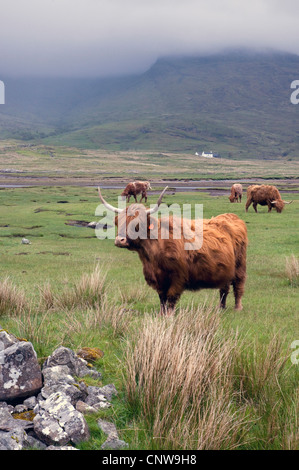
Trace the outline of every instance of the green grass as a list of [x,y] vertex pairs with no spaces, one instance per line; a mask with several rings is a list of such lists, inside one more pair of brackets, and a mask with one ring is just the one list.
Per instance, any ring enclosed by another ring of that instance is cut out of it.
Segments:
[[[151,449],[158,445],[153,439],[153,422],[148,422],[139,410],[142,403],[129,403],[123,374],[127,363],[125,359],[127,341],[137,337],[148,314],[155,316],[159,308],[158,295],[145,284],[138,255],[115,247],[113,240],[97,240],[92,229],[65,225],[70,220],[92,221],[99,199],[95,189],[68,186],[0,190],[0,230],[1,252],[0,281],[8,278],[12,286],[24,294],[27,304],[21,313],[14,308],[13,299],[0,317],[0,326],[32,341],[40,357],[48,356],[59,343],[77,350],[81,346],[97,346],[105,352],[104,358],[97,364],[103,375],[103,383],[115,383],[119,393],[106,417],[114,421],[121,432],[121,437],[129,442],[131,449]],[[293,194],[294,203],[287,206],[280,215],[275,212],[268,214],[266,208],[258,207],[258,215],[251,208],[245,214],[244,204],[230,204],[226,195],[213,197],[203,192],[184,192],[165,196],[164,203],[203,203],[204,217],[208,218],[226,212],[234,212],[247,223],[249,241],[248,256],[248,274],[242,312],[233,311],[233,293],[228,296],[228,308],[221,314],[220,325],[224,336],[237,332],[240,341],[234,357],[237,377],[244,374],[243,384],[245,392],[243,397],[249,422],[255,420],[240,448],[287,448],[286,437],[293,431],[287,431],[287,424],[293,422],[296,402],[295,390],[298,385],[298,367],[290,362],[291,342],[299,338],[298,319],[298,285],[290,283],[286,271],[286,259],[292,256],[299,257],[299,194]],[[87,302],[92,293],[86,289],[83,304],[76,294],[83,274],[91,275],[98,264],[107,272],[103,300],[98,300],[99,308]],[[218,304],[218,291],[202,291],[183,294],[177,309],[188,309],[192,303],[195,309],[206,303],[214,305]],[[88,417],[92,433],[91,440],[80,447],[87,449],[99,448],[105,437],[95,428],[96,417]],[[275,368],[265,380],[262,371],[278,358],[286,358],[286,369]],[[40,291],[46,287],[54,300],[50,309],[42,300]],[[105,190],[103,196],[116,205],[118,190]],[[269,351],[275,351],[273,339],[276,334],[280,339],[277,357],[269,355]],[[73,299],[72,305],[60,301],[66,293]],[[20,244],[22,237],[29,238],[31,245]],[[148,204],[155,202],[156,196],[150,196]],[[252,373],[253,382],[244,378]],[[281,194],[287,200],[289,195]],[[246,347],[240,347],[243,341]]]

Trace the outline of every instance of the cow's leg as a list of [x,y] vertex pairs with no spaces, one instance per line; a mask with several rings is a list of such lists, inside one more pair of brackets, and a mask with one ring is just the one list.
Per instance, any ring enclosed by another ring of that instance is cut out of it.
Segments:
[[175,312],[175,308],[176,304],[180,297],[180,294],[175,294],[177,295],[169,296],[167,298],[167,304],[168,302],[166,313],[167,316],[173,316]]
[[147,201],[147,193],[145,191],[144,195],[145,199],[145,204]]
[[137,198],[136,194],[133,195],[135,199],[136,204],[138,202],[137,199]]
[[253,207],[256,213],[257,213],[257,203],[253,203]]
[[250,200],[247,200],[245,208],[246,210],[247,213],[248,211],[248,209],[252,202],[252,200],[248,199]]
[[269,202],[267,203],[268,207],[268,212],[271,212],[272,208],[272,206],[271,202]]
[[220,289],[220,308],[226,308],[226,301],[228,293],[229,293],[230,286],[229,284]]
[[165,293],[159,293],[160,303],[160,310],[159,314],[162,316],[166,315],[167,311],[167,298]]
[[129,203],[131,195],[128,195],[127,198],[127,202]]
[[243,309],[242,302],[242,297],[244,293],[245,283],[245,276],[241,277],[243,278],[237,278],[233,281],[233,285],[235,300],[235,309],[237,310],[241,310]]

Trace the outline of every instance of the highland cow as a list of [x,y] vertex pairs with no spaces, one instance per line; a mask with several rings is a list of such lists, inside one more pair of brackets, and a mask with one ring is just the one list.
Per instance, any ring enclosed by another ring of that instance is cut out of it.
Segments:
[[252,203],[255,211],[257,214],[257,205],[268,206],[268,212],[271,212],[272,208],[275,208],[278,213],[281,213],[283,209],[285,204],[289,204],[294,201],[289,202],[282,200],[281,196],[278,190],[275,186],[267,185],[252,185],[247,188],[247,200],[245,209],[247,213],[249,207]]
[[[158,293],[160,300],[160,315],[173,315],[176,305],[182,293],[186,290],[196,291],[202,289],[220,289],[220,307],[225,309],[227,296],[231,285],[233,286],[235,301],[235,309],[241,310],[246,277],[246,269],[247,231],[245,223],[235,214],[223,214],[211,219],[203,220],[202,244],[200,249],[185,250],[185,232],[182,227],[185,220],[179,219],[181,234],[181,238],[174,237],[174,228],[178,218],[172,216],[168,218],[167,223],[169,230],[168,238],[161,236],[162,228],[164,222],[163,217],[159,219],[151,217],[159,208],[164,193],[167,188],[162,192],[155,206],[148,210],[141,204],[133,204],[123,210],[112,206],[106,202],[102,196],[99,187],[99,195],[102,202],[107,208],[118,214],[115,219],[117,234],[115,241],[115,246],[137,252],[142,263],[145,280]],[[145,237],[134,236],[136,229],[143,221],[145,225]],[[195,235],[196,220],[189,220],[190,230],[188,241]],[[157,229],[157,237],[153,238],[151,232],[155,225]]]
[[124,190],[121,194],[122,198],[127,198],[127,202],[131,201],[130,200],[130,197],[133,196],[135,200],[136,204],[137,202],[137,195],[141,193],[141,196],[140,203],[144,197],[146,203],[147,201],[147,190],[151,190],[150,184],[148,181],[142,182],[144,181],[135,181],[137,182],[132,182],[127,184],[126,188]]
[[242,191],[243,193],[242,185],[237,183],[235,184],[233,184],[231,188],[231,194],[229,197],[230,203],[239,202],[241,203],[242,197]]

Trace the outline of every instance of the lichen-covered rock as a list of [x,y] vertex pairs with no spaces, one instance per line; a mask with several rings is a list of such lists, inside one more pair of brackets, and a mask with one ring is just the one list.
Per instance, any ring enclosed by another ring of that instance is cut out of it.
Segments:
[[101,374],[94,369],[88,367],[87,362],[83,359],[77,356],[75,352],[68,348],[61,346],[54,351],[51,356],[49,356],[45,362],[44,367],[45,368],[56,366],[66,366],[69,370],[69,374],[72,376],[83,377],[89,375],[97,379],[101,379]]
[[41,396],[46,400],[52,393],[59,392],[65,393],[70,399],[72,404],[75,406],[76,402],[83,399],[87,396],[86,386],[83,382],[77,383],[74,378],[71,374],[71,369],[66,365],[52,365],[44,367],[42,371],[44,379],[44,385],[41,391]]
[[104,352],[99,349],[100,348],[94,347],[82,347],[77,353],[78,356],[83,359],[87,361],[92,363],[99,359],[100,359],[104,356]]
[[0,431],[0,450],[22,450],[26,439],[26,433],[21,429],[16,429],[10,432]]
[[89,439],[89,432],[87,424],[82,414],[77,411],[71,403],[68,397],[63,393],[58,392],[52,394],[45,400],[39,402],[38,408],[38,412],[33,421],[34,425],[34,430],[39,439],[49,445],[58,445],[63,446],[70,442],[76,443]]
[[103,392],[100,387],[92,386],[88,386],[87,390],[88,394],[85,400],[84,400],[86,404],[96,409],[96,410],[108,408],[111,406]]
[[42,376],[40,367],[38,363],[36,353],[31,343],[26,341],[19,341],[11,335],[4,331],[0,331],[0,400],[9,401],[21,397],[25,397],[36,394],[42,387]]

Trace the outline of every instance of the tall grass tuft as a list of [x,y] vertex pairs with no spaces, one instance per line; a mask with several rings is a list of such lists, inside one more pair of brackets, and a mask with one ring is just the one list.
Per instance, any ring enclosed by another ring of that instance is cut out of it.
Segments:
[[27,307],[27,302],[26,297],[24,291],[12,284],[9,278],[5,278],[0,284],[0,315],[20,315]]
[[52,286],[48,283],[40,288],[40,307],[47,310],[48,309],[61,310],[67,309],[69,310],[77,308],[96,308],[101,303],[104,296],[106,285],[106,273],[101,267],[97,266],[91,273],[84,273],[79,280],[78,280],[70,286],[63,287],[63,289],[59,292],[53,290]]
[[237,345],[237,337],[233,335],[225,339],[220,333],[220,312],[207,306],[203,308],[192,308],[181,310],[174,318],[166,318],[146,316],[140,328],[128,342],[126,350],[126,365],[125,378],[128,399],[132,407],[138,410],[153,434],[156,447],[160,449],[233,449],[239,447],[247,430],[245,415],[245,407],[236,405],[233,376],[233,363],[234,351]]
[[286,258],[286,275],[289,282],[291,286],[295,287],[299,287],[299,261],[295,256],[293,253],[292,256]]
[[236,349],[235,354],[234,366],[235,388],[238,392],[241,403],[247,403],[257,420],[254,428],[255,442],[255,448],[276,449],[295,449],[299,442],[298,425],[298,382],[296,383],[296,371],[292,370],[289,355],[289,351],[284,353],[284,347],[282,339],[277,333],[267,345],[252,343],[243,346]]

